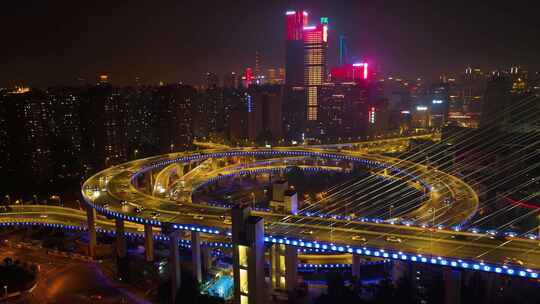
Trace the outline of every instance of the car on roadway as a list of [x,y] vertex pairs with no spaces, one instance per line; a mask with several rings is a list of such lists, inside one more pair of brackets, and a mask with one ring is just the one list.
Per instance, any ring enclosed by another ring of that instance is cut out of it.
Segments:
[[402,243],[402,239],[395,236],[388,236],[384,239],[388,242],[397,243]]
[[143,213],[141,212],[145,209],[144,208],[139,206],[140,207],[137,207],[134,209],[135,213]]
[[524,263],[520,260],[516,258],[510,257],[505,257],[503,261],[503,264],[506,266],[513,266],[522,267]]
[[193,214],[193,219],[200,220],[204,220],[204,217],[200,215],[196,214],[194,216]]
[[367,239],[366,238],[359,235],[355,235],[350,238],[354,241],[367,242]]
[[307,235],[312,235],[314,233],[313,230],[303,230],[299,233]]
[[160,215],[160,213],[156,211],[154,212],[152,212],[151,216],[153,219],[157,219]]
[[228,218],[228,217],[224,219],[223,223],[229,225],[233,224],[232,223],[232,222],[231,218]]

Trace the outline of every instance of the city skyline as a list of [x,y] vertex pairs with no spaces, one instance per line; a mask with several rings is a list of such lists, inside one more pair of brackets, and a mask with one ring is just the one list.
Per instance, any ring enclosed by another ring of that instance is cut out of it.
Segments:
[[39,86],[72,83],[79,77],[93,84],[98,75],[108,74],[112,83],[120,85],[134,84],[137,77],[144,83],[177,82],[200,84],[205,72],[214,72],[221,77],[231,71],[240,72],[255,65],[255,53],[259,51],[262,69],[283,67],[285,62],[285,49],[282,41],[285,34],[285,26],[281,20],[287,10],[302,7],[316,20],[320,17],[329,17],[329,67],[337,64],[339,35],[346,35],[348,39],[349,53],[353,59],[365,59],[384,73],[433,79],[443,73],[458,73],[468,66],[491,70],[505,66],[522,65],[532,69],[539,69],[534,58],[540,46],[532,37],[538,24],[521,3],[508,7],[498,4],[483,5],[455,2],[443,5],[437,4],[359,3],[348,0],[336,5],[314,0],[306,4],[281,1],[259,4],[264,9],[254,9],[255,3],[243,2],[227,5],[216,2],[210,5],[165,3],[160,6],[144,5],[124,7],[118,4],[99,5],[92,7],[60,1],[52,4],[33,2],[24,7],[9,2],[5,11],[11,13],[0,21],[2,36],[14,46],[3,49],[0,61],[5,72],[0,78],[0,85],[9,87],[20,84]]

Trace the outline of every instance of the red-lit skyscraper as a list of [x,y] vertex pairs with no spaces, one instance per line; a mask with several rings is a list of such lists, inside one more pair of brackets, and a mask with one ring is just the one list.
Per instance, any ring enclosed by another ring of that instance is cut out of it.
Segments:
[[305,131],[306,109],[306,97],[304,85],[304,42],[303,38],[304,28],[307,24],[308,20],[308,13],[302,10],[286,11],[286,31],[285,35],[286,41],[285,76],[285,87],[282,104],[284,116],[284,131],[286,139],[295,140],[299,140]]
[[286,63],[285,61],[286,75],[285,80],[287,85],[292,86],[302,86],[304,81],[303,62],[303,46],[304,48],[303,39],[303,30],[308,22],[308,14],[306,11],[298,10],[296,11],[287,11],[286,14]]

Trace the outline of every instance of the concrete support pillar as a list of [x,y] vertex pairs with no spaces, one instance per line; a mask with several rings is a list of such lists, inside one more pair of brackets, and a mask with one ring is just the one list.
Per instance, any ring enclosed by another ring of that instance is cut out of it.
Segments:
[[155,182],[153,170],[151,170],[146,173],[147,174],[149,175],[149,181],[150,189],[154,190],[154,184]]
[[449,268],[443,270],[443,278],[445,287],[444,294],[444,304],[461,304],[461,271]]
[[268,302],[266,289],[264,267],[264,221],[262,217],[250,216],[250,207],[233,207],[232,212],[233,271],[234,283],[234,303],[243,304],[264,304]]
[[271,250],[271,279],[273,290],[292,291],[297,287],[297,276],[298,260],[297,249],[295,246],[280,244],[273,244]]
[[127,253],[125,235],[125,230],[124,221],[120,219],[115,219],[116,233],[116,248],[117,256],[120,258],[125,258]]
[[196,280],[200,283],[202,282],[202,278],[201,255],[201,248],[200,233],[195,231],[191,231],[191,241],[192,261],[193,275]]
[[409,263],[396,260],[392,262],[392,267],[391,276],[393,284],[395,285],[400,278],[410,273],[410,265]]
[[97,244],[96,229],[95,223],[96,217],[96,213],[95,209],[90,207],[91,206],[87,206],[87,216],[88,236],[89,240],[88,247],[88,255],[93,258],[95,257],[95,249]]
[[352,276],[357,279],[356,280],[360,279],[360,274],[361,256],[359,255],[353,254],[352,257],[352,269],[351,267]]
[[298,259],[297,248],[289,245],[285,249],[285,261],[287,270],[286,277],[286,286],[288,291],[293,291],[297,286],[297,279]]
[[153,229],[152,226],[148,224],[144,226],[145,246],[145,257],[147,262],[152,262],[154,259],[153,233]]
[[202,253],[202,267],[205,274],[209,274],[208,273],[212,266],[212,257],[211,255],[212,249],[207,245],[204,246],[203,245],[201,249]]
[[180,287],[181,283],[181,269],[179,253],[179,240],[180,236],[178,230],[169,234],[169,239],[170,255],[169,266],[171,278],[171,299],[172,299],[171,303],[175,303],[177,292]]

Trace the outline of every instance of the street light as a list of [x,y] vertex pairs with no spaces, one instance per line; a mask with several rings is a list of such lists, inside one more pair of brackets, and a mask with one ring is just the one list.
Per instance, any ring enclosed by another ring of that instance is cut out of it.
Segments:
[[5,297],[6,299],[8,295],[8,286],[6,285],[4,285]]

